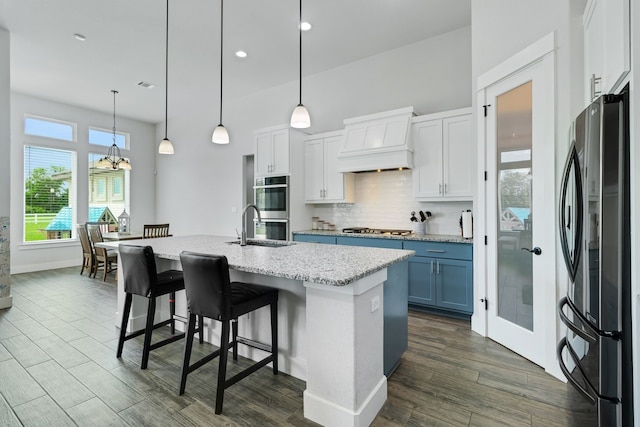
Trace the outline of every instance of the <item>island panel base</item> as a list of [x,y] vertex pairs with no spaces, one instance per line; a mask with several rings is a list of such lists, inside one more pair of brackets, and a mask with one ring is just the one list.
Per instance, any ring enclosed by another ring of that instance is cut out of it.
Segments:
[[304,417],[325,426],[369,426],[375,418],[387,399],[387,378],[383,376],[376,387],[371,392],[369,396],[357,411],[352,411],[314,395],[306,389],[303,393]]
[[320,424],[330,426],[366,426],[370,424],[384,403],[387,395],[386,378],[383,371],[383,329],[384,325],[383,310],[383,286],[388,271],[384,269],[344,286],[325,286],[310,282],[304,282],[306,289],[307,338],[308,349],[307,354],[308,371],[307,388],[304,393],[304,416]]

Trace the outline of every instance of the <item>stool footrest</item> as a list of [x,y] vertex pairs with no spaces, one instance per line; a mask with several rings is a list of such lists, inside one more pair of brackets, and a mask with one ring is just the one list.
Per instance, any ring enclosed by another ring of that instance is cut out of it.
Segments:
[[250,347],[254,348],[268,352],[272,352],[272,348],[270,345],[243,337],[238,336],[236,339],[237,343],[246,345]]

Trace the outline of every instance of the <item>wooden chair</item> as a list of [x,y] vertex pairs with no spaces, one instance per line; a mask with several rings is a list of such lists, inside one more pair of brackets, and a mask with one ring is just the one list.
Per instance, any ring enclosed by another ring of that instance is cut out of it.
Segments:
[[148,238],[165,237],[169,236],[169,223],[165,224],[145,224],[143,227],[143,234],[144,238]]
[[[267,364],[272,362],[273,374],[278,374],[278,348],[277,317],[278,289],[259,285],[230,281],[228,262],[227,258],[223,256],[182,252],[180,256],[183,270],[184,284],[187,299],[188,321],[179,394],[184,394],[188,374],[218,356],[219,362],[216,393],[215,413],[220,414],[223,406],[224,390]],[[220,321],[222,325],[220,346],[217,350],[190,365],[191,351],[196,324],[196,315]],[[238,336],[238,317],[265,306],[270,306],[271,334],[271,345],[260,343]],[[237,360],[237,344],[247,345],[268,352],[268,356],[237,373],[230,378],[226,379],[226,369],[228,353],[231,348],[233,360]]]
[[79,240],[80,240],[83,252],[83,259],[82,268],[80,274],[83,274],[84,269],[87,268],[89,272],[89,277],[93,272],[95,260],[95,256],[91,242],[85,225],[81,224],[77,224],[77,232]]
[[96,247],[94,243],[103,242],[101,227],[99,224],[94,224],[88,223],[87,226],[88,233],[92,243],[95,256],[94,259],[94,278],[96,277],[97,271],[102,264],[103,270],[103,276],[102,280],[106,282],[106,277],[108,273],[117,270],[117,253],[112,250],[108,250],[104,248]]
[[110,231],[109,228],[109,223],[105,221],[97,221],[95,222],[87,222],[86,225],[95,225],[99,226],[101,233],[106,233]]

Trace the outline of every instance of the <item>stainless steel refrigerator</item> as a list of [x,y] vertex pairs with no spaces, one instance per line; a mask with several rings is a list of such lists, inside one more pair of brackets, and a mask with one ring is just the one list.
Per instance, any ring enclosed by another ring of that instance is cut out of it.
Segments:
[[633,413],[631,329],[630,237],[628,87],[619,94],[602,96],[586,108],[573,122],[570,133],[572,142],[561,185],[559,214],[561,245],[570,280],[567,293],[558,303],[559,316],[568,329],[558,346],[557,353],[561,369],[571,384],[594,405],[594,426],[633,426]]

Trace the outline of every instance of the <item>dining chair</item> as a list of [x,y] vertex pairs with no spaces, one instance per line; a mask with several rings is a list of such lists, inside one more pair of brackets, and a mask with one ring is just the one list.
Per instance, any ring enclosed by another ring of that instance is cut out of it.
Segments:
[[[228,261],[226,256],[181,252],[180,257],[183,271],[188,313],[187,328],[179,394],[183,395],[186,385],[187,375],[218,356],[219,360],[216,394],[215,414],[221,414],[223,405],[224,390],[267,364],[272,363],[273,375],[278,374],[278,342],[277,321],[278,289],[259,285],[230,281]],[[216,320],[222,323],[221,335],[219,348],[190,365],[191,350],[196,323],[196,315]],[[270,306],[271,336],[271,346],[238,336],[238,317],[266,306]],[[228,353],[231,348],[233,360],[237,360],[238,343],[269,352],[268,356],[244,369],[227,380],[226,371]],[[230,332],[232,340],[229,342]]]
[[87,226],[88,233],[94,250],[94,279],[96,276],[98,270],[102,264],[103,272],[103,276],[102,280],[106,281],[107,273],[117,270],[117,252],[113,250],[108,250],[104,248],[96,247],[95,243],[103,242],[101,229],[101,225],[97,224],[88,223]]
[[84,269],[87,268],[90,277],[93,272],[95,260],[95,256],[89,236],[85,224],[77,224],[77,231],[78,237],[81,243],[83,254],[82,266],[80,274],[83,274]]
[[103,221],[95,221],[93,222],[87,222],[86,225],[98,225],[100,229],[101,233],[107,233],[110,231],[109,228],[109,222]]
[[166,237],[169,236],[169,223],[165,224],[144,224],[143,229],[143,237],[147,238]]

